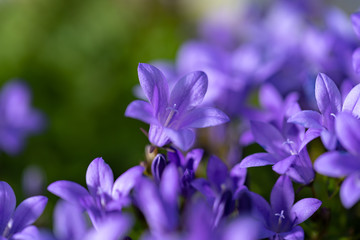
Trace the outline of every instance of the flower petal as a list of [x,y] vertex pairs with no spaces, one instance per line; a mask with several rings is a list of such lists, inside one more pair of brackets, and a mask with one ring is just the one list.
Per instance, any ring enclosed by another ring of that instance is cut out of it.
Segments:
[[202,149],[194,149],[187,153],[187,154],[185,158],[183,163],[182,163],[185,168],[196,171],[201,161],[204,154],[204,150]]
[[315,95],[320,112],[324,115],[324,119],[327,123],[327,118],[328,120],[331,116],[332,118],[331,114],[335,114],[341,111],[341,107],[342,101],[339,89],[337,87],[333,81],[326,75],[322,73],[319,73],[316,79],[315,88]]
[[261,145],[266,151],[270,153],[275,154],[282,156],[284,155],[288,155],[283,149],[283,144],[285,140],[281,134],[275,127],[268,123],[255,121],[251,121],[251,130],[254,137],[257,143]]
[[259,166],[272,165],[276,163],[277,161],[278,160],[271,155],[272,154],[266,153],[254,153],[256,154],[252,154],[243,159],[239,164],[238,164],[234,166],[238,166],[242,168],[255,167]]
[[355,12],[357,13],[353,13],[351,16],[351,19],[353,26],[355,32],[360,39],[360,12]]
[[306,148],[306,145],[314,139],[320,136],[321,134],[321,130],[319,129],[308,129],[305,133],[304,138],[303,138],[300,146],[298,151],[301,151],[305,146]]
[[114,181],[113,173],[109,165],[105,163],[105,161],[101,158],[97,158],[92,161],[88,167],[86,174],[86,182],[90,193],[93,197],[97,197],[100,194],[105,193],[109,195],[110,197],[112,189],[112,188]]
[[170,219],[177,219],[178,195],[179,197],[180,190],[180,186],[179,175],[178,170],[175,164],[171,164],[167,165],[163,173],[162,179],[159,186],[162,197],[167,207],[166,206],[167,213],[171,215]]
[[191,129],[184,129],[176,130],[168,128],[164,128],[164,130],[166,133],[166,134],[174,145],[180,148],[181,150],[185,151],[189,149],[194,143],[195,139],[195,134],[193,130]]
[[[36,240],[43,239],[42,235],[40,235],[38,228],[34,226],[29,226],[25,228],[20,232],[15,234],[10,238],[13,240]],[[45,238],[46,240],[55,240],[55,238],[48,237],[50,238],[48,239],[46,236]],[[0,236],[0,240],[8,240],[5,238],[1,238]]]
[[176,106],[178,113],[176,114],[181,116],[184,111],[190,110],[199,105],[202,101],[204,97],[207,90],[208,84],[207,75],[203,72],[197,71],[189,74],[178,80],[173,89],[170,96],[169,106]]
[[12,188],[11,187],[8,183],[1,181],[0,182],[0,233],[3,233],[12,215],[16,205],[16,198]]
[[303,110],[305,111],[301,111],[292,116],[288,119],[288,122],[298,124],[304,126],[305,128],[309,128],[322,129],[321,120],[321,114],[320,114],[317,112],[310,110]]
[[208,107],[206,108],[198,108],[191,111],[187,114],[186,115],[182,120],[181,126],[183,127],[190,128],[204,128],[219,125],[225,123],[229,121],[229,117],[224,113],[220,110],[215,108]]
[[253,216],[258,220],[262,222],[265,226],[269,226],[270,224],[270,217],[272,217],[272,211],[270,206],[266,200],[261,196],[253,192],[249,192],[250,195],[253,203],[255,207],[254,210]]
[[27,226],[30,225],[36,221],[37,219],[42,213],[45,208],[48,199],[46,197],[42,196],[36,196],[25,199],[23,202],[22,201],[16,209],[12,218],[13,222],[11,229],[10,227],[9,235],[12,235],[21,231]]
[[215,191],[211,188],[210,182],[202,178],[195,178],[191,183],[191,185],[205,196],[209,204],[212,205],[216,195]]
[[350,152],[356,155],[360,155],[360,135],[358,134],[360,131],[360,120],[357,119],[349,113],[343,112],[337,116],[335,124],[336,132],[336,133],[341,144]]
[[340,189],[340,197],[341,201],[345,208],[350,208],[357,203],[360,199],[360,173],[359,171],[357,172],[352,174],[345,179]]
[[152,105],[147,102],[140,100],[135,100],[128,105],[127,108],[125,112],[125,116],[128,117],[134,118],[149,124],[157,124],[157,119],[153,116],[155,116]]
[[313,215],[318,209],[321,205],[323,203],[319,200],[314,198],[304,198],[306,199],[302,199],[294,204],[294,205],[291,209],[292,218],[295,220],[294,225],[297,225],[303,222]]
[[131,190],[135,185],[141,177],[144,171],[144,167],[140,166],[136,166],[129,169],[119,176],[114,183],[112,191],[112,196],[116,199],[120,197],[121,196],[128,196]]
[[305,147],[296,155],[296,158],[292,166],[291,166],[286,174],[287,175],[294,181],[298,183],[305,184],[309,184],[314,179],[315,175],[315,173],[313,169],[311,160],[307,151]]
[[[347,111],[351,113],[355,116],[359,118],[360,116],[360,84],[359,84],[354,87],[351,90],[346,97],[344,101],[343,107],[343,111]],[[360,59],[359,60],[360,62]]]
[[317,172],[324,175],[332,177],[341,177],[346,176],[356,171],[360,171],[360,158],[348,153],[344,152],[332,151],[334,152],[327,152],[318,157],[314,164],[314,167]]
[[278,234],[285,240],[303,240],[304,238],[304,232],[301,226],[295,226],[290,232],[282,233]]
[[215,184],[219,189],[222,184],[225,183],[229,175],[228,169],[226,165],[222,160],[217,157],[213,155],[209,158],[207,166],[207,177],[211,183]]
[[323,129],[320,133],[321,140],[326,149],[330,150],[335,150],[337,143],[337,137],[334,130],[330,131]]
[[281,175],[286,173],[292,165],[296,159],[296,156],[294,155],[292,155],[284,159],[279,161],[275,164],[273,165],[272,169],[279,174],[281,174]]
[[353,53],[352,58],[353,68],[356,74],[360,74],[360,48],[357,48]]
[[270,200],[273,211],[279,213],[282,211],[289,212],[294,202],[294,192],[292,183],[289,177],[285,175],[279,177],[272,190]]
[[140,63],[138,67],[138,73],[140,84],[146,96],[153,107],[154,111],[152,112],[160,119],[165,119],[166,110],[168,103],[169,92],[168,85],[162,72],[157,68],[151,65],[143,63]]
[[80,205],[84,207],[84,200],[90,197],[89,193],[88,192],[85,188],[78,184],[74,182],[63,180],[59,181],[57,181],[49,185],[47,189],[52,193],[67,201],[71,203]]
[[149,141],[153,144],[159,147],[161,147],[168,143],[169,139],[164,130],[165,129],[163,126],[155,124],[151,124],[150,126],[149,133]]
[[278,91],[273,85],[269,84],[264,84],[261,88],[259,92],[259,99],[262,107],[263,107],[269,111],[276,112],[277,112],[283,108],[283,102],[282,97]]

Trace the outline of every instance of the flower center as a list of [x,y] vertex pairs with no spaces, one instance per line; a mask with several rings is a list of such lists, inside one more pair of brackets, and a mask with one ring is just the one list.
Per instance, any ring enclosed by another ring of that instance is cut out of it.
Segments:
[[283,211],[282,209],[280,213],[274,213],[276,214],[274,215],[279,217],[278,221],[278,225],[280,225],[281,224],[283,219],[285,219],[284,213],[284,209]]
[[283,141],[283,145],[287,145],[288,146],[290,150],[290,154],[292,155],[296,155],[299,153],[294,149],[293,145],[294,143],[295,142],[289,139],[285,139],[287,140],[284,142]]
[[167,107],[166,110],[170,110],[170,112],[165,122],[164,126],[167,127],[175,114],[178,113],[178,110],[176,109],[177,105],[175,104],[171,107]]

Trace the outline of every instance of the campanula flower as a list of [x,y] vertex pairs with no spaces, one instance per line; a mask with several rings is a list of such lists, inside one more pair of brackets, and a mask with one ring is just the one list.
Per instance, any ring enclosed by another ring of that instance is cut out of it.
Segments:
[[138,100],[133,101],[126,109],[125,115],[129,117],[135,118],[150,124],[149,135],[149,139],[151,143],[160,147],[171,142],[182,150],[187,150],[192,146],[195,140],[194,128],[202,128],[219,125],[230,120],[222,111],[215,108],[205,107],[199,107],[206,93],[208,82],[206,74],[202,72],[194,72],[189,74],[178,80],[170,93],[168,85],[162,72],[152,65],[140,63],[138,69],[140,84],[149,102]]
[[252,192],[250,194],[255,206],[253,215],[262,225],[260,230],[261,236],[260,238],[265,238],[282,240],[283,239],[304,239],[304,230],[298,225],[308,219],[321,206],[321,201],[314,198],[306,198],[300,200],[294,204],[294,192],[291,180],[288,176],[283,175],[279,177],[271,192],[270,205],[268,203],[264,198],[257,194]]
[[108,164],[106,164],[102,158],[95,158],[90,164],[87,170],[86,179],[88,190],[74,182],[63,180],[54,182],[48,186],[48,190],[54,194],[67,201],[82,207],[82,208],[88,212],[91,219],[96,228],[102,221],[115,212],[119,213],[123,207],[127,206],[131,203],[130,192],[137,181],[142,175],[144,168],[140,166],[136,166],[129,169],[120,176],[119,176],[114,183],[113,173]]
[[43,196],[34,196],[26,199],[18,205],[19,206],[15,209],[16,204],[16,200],[15,195],[11,187],[6,182],[0,181],[0,228],[1,240],[29,239],[37,231],[35,227],[31,226],[37,219],[42,213],[47,203],[47,198]]

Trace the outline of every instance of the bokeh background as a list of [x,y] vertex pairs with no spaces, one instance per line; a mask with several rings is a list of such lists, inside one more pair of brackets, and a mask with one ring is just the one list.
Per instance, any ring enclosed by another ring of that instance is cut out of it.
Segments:
[[[22,188],[23,171],[29,166],[38,166],[45,175],[45,187],[52,182],[62,179],[72,180],[84,185],[87,165],[95,158],[101,156],[113,168],[115,178],[128,168],[137,164],[144,159],[144,147],[149,141],[139,129],[148,127],[139,121],[123,117],[126,107],[135,98],[132,93],[134,85],[138,83],[137,68],[138,62],[149,62],[156,59],[174,59],[178,48],[186,40],[196,36],[196,22],[210,12],[215,10],[235,13],[245,4],[243,0],[194,1],[190,0],[88,0],[84,1],[76,0],[0,0],[0,85],[14,78],[24,79],[33,91],[33,105],[47,115],[47,127],[40,135],[29,137],[26,147],[22,153],[16,156],[10,156],[0,152],[0,179],[9,183],[14,189],[19,201],[25,197]],[[355,11],[359,4],[357,0],[333,1],[348,13]]]

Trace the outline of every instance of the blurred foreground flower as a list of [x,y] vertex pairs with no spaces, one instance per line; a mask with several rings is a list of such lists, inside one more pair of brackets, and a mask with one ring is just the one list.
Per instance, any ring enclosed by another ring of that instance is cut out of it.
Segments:
[[27,85],[23,82],[16,80],[8,82],[1,90],[0,95],[0,149],[8,154],[13,155],[18,154],[24,147],[27,136],[31,134],[36,133],[43,129],[45,121],[43,114],[38,110],[31,108],[31,92]]

